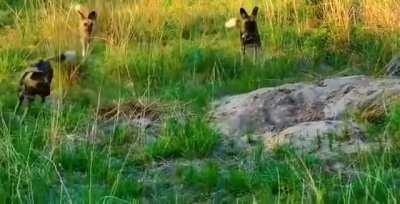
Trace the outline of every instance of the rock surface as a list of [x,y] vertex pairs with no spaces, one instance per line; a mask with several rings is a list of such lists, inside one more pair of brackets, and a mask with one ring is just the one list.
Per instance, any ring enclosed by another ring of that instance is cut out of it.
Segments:
[[[355,123],[346,120],[347,113],[364,109],[371,106],[381,106],[389,100],[400,95],[400,80],[392,79],[375,79],[364,76],[351,76],[324,80],[316,84],[299,83],[270,88],[264,88],[245,94],[227,97],[213,103],[212,121],[218,131],[225,135],[227,140],[232,140],[239,145],[248,145],[248,135],[258,136],[268,148],[286,144],[311,152],[317,152],[323,154],[331,152],[326,146],[330,136],[337,135],[340,139],[334,138],[338,143],[339,151],[351,153],[367,145],[363,138],[362,130]],[[327,146],[332,148],[332,143]]]
[[302,151],[304,153],[316,153],[323,158],[328,158],[336,155],[339,153],[351,154],[360,151],[366,150],[368,146],[365,142],[362,132],[356,124],[340,121],[318,121],[314,122],[309,122],[301,123],[274,134],[267,133],[264,138],[264,143],[267,148],[274,149],[281,146],[288,145],[293,147],[298,150]]

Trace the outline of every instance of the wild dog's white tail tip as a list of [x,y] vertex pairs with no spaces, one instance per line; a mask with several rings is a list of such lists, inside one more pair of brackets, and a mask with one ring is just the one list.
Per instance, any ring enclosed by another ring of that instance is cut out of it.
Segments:
[[80,11],[82,8],[83,7],[79,4],[76,4],[74,7],[75,11]]
[[225,27],[228,28],[232,28],[237,27],[239,23],[239,19],[235,18],[233,18],[229,19],[225,24]]
[[74,10],[82,15],[86,15],[88,12],[88,11],[87,7],[80,5],[82,4],[77,4],[74,6]]
[[72,50],[69,50],[59,55],[48,58],[45,60],[53,60],[61,62],[66,62],[72,64],[76,64],[77,62],[77,55],[76,51]]
[[72,64],[77,62],[77,55],[76,51],[72,50],[68,50],[70,51],[67,51],[64,53],[63,54],[65,58],[65,61],[69,63],[73,63]]
[[82,7],[80,4],[76,4],[74,7],[75,11],[81,11]]

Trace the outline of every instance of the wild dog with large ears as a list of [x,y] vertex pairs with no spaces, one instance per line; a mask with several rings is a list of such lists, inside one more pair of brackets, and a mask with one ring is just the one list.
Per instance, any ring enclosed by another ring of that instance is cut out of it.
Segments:
[[242,54],[246,54],[246,50],[250,49],[255,51],[256,54],[261,48],[261,41],[258,29],[256,20],[258,12],[259,7],[254,7],[250,16],[244,8],[240,8],[240,11],[241,19],[233,18],[226,22],[225,26],[228,28],[238,28],[240,32],[240,38],[242,50]]
[[81,36],[82,52],[82,56],[84,57],[87,55],[94,31],[95,25],[97,18],[97,12],[93,10],[89,12],[87,8],[80,6],[82,5],[77,5],[75,8],[80,17],[80,32]]

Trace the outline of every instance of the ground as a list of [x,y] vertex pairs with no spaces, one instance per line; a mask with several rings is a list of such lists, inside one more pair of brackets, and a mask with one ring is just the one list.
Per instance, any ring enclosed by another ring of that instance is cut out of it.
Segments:
[[[84,0],[80,1],[2,0],[0,7],[0,203],[147,203],[233,203],[266,203],[277,202],[300,203],[396,203],[399,198],[399,165],[400,105],[395,101],[383,110],[379,107],[347,116],[362,124],[370,141],[383,143],[390,138],[391,144],[367,153],[361,152],[350,155],[340,155],[331,160],[325,160],[311,154],[301,154],[289,147],[282,147],[268,152],[260,142],[245,150],[225,147],[223,136],[210,125],[211,104],[222,97],[244,93],[264,87],[272,87],[293,82],[317,82],[325,78],[363,74],[372,77],[384,77],[384,66],[399,49],[398,1],[394,0],[298,0],[240,1],[160,0],[116,1]],[[56,75],[52,88],[52,94],[45,104],[36,101],[30,108],[15,111],[18,82],[22,70],[33,61],[68,50],[80,50],[78,25],[79,17],[72,9],[76,3],[81,3],[100,12],[90,56],[79,65],[79,75],[71,78],[68,73],[69,65],[54,64]],[[241,58],[238,31],[224,28],[225,20],[238,16],[241,5],[249,11],[255,2],[260,6],[258,21],[263,47],[261,55],[256,59]],[[113,108],[132,103],[133,114],[114,114]],[[142,114],[150,120],[131,120]]]

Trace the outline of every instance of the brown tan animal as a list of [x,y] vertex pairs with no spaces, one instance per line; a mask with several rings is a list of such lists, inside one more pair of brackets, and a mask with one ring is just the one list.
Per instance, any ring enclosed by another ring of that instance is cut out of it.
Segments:
[[258,12],[259,7],[254,7],[250,16],[244,8],[240,8],[240,11],[241,19],[233,18],[226,22],[225,26],[228,28],[238,28],[240,32],[240,39],[241,43],[242,53],[245,54],[247,50],[251,50],[255,52],[253,53],[258,53],[261,48],[261,41],[260,37],[256,20]]
[[92,40],[95,27],[95,25],[97,18],[97,12],[93,10],[89,12],[88,13],[88,9],[78,4],[75,8],[80,17],[80,30],[82,49],[82,55],[84,58],[87,54],[89,50],[89,46],[90,46]]

